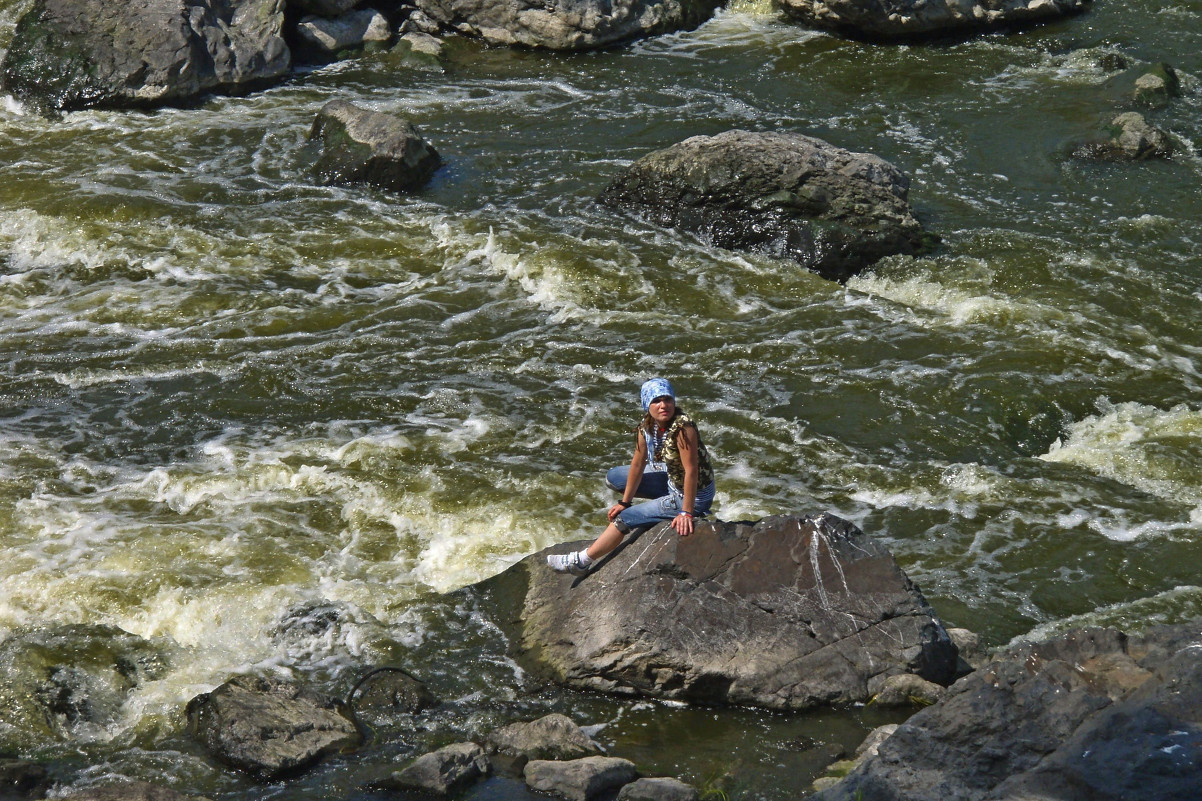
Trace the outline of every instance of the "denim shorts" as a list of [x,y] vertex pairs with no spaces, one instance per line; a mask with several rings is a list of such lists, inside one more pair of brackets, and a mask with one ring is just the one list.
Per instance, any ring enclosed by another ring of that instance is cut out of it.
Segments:
[[[675,517],[681,510],[684,496],[669,485],[667,473],[662,471],[644,473],[634,497],[650,499],[645,502],[633,505],[619,514],[612,522],[625,534],[634,529],[644,528]],[[616,492],[623,493],[626,488],[630,469],[628,465],[611,468],[606,474],[606,485]],[[695,502],[693,512],[696,517],[704,517],[712,505],[712,492],[709,500]]]

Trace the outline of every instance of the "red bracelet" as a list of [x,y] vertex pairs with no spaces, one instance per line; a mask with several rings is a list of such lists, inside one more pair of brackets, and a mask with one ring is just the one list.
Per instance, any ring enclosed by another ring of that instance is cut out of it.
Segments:
[[694,515],[691,513],[686,511],[682,511],[678,513],[678,516],[687,516],[691,518],[693,518]]

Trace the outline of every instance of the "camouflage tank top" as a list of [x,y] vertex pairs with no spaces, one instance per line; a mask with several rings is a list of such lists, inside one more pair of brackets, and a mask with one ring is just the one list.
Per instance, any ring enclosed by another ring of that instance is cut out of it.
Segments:
[[714,473],[708,452],[701,439],[695,423],[685,412],[678,412],[670,423],[662,439],[644,429],[644,434],[647,441],[649,459],[653,462],[661,462],[665,465],[670,483],[673,487],[682,492],[685,480],[684,466],[677,442],[677,436],[685,427],[692,427],[698,434],[698,477],[697,490],[699,494],[714,482]]

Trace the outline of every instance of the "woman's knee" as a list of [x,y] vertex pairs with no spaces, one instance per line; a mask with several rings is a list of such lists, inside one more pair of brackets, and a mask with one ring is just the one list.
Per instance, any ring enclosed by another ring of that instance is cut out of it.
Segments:
[[619,466],[610,469],[607,473],[605,479],[606,486],[613,491],[621,493],[625,490],[628,478],[629,466]]

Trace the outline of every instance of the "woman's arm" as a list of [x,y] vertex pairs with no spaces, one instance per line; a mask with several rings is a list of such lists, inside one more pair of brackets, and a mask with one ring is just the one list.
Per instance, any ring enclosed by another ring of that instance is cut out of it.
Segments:
[[689,425],[682,428],[677,435],[677,445],[684,471],[683,502],[682,511],[672,521],[671,526],[682,536],[688,536],[692,533],[694,526],[693,512],[695,503],[699,473],[699,460],[698,449],[699,439],[695,426]]
[[630,506],[637,492],[647,460],[647,452],[645,439],[640,428],[636,433],[636,443],[629,470],[622,500],[610,507],[607,513],[607,518],[611,521],[626,508]]

